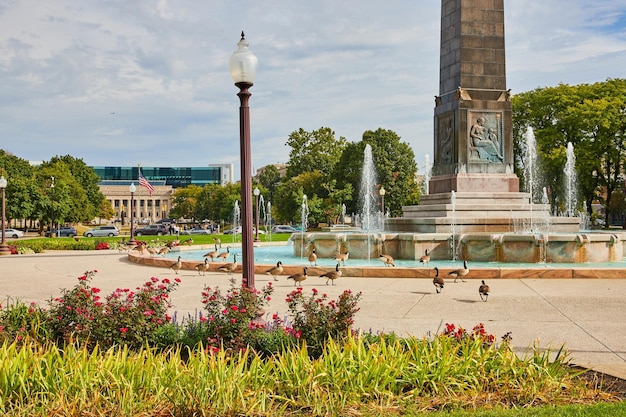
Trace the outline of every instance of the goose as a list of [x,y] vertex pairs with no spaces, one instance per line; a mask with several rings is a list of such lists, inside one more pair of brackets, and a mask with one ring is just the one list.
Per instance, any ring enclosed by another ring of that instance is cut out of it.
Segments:
[[[484,280],[482,280],[478,291],[482,301],[485,302],[486,302],[489,295],[490,289],[488,285],[486,284]],[[484,299],[483,297],[484,295]]]
[[170,247],[166,246],[162,248],[158,251],[159,256],[160,255],[164,255],[168,253],[171,250]]
[[184,244],[190,246],[193,244],[193,238],[188,238],[190,239],[186,239],[183,243]]
[[220,249],[222,248],[221,239],[217,238],[215,238],[213,239],[216,246],[216,249],[218,245]]
[[218,246],[219,245],[215,244],[215,250],[208,252],[202,256],[206,258],[211,258],[211,261],[214,261],[215,259],[219,254],[218,250]]
[[427,247],[425,250],[425,255],[421,256],[419,262],[424,264],[426,267],[429,263],[430,259],[429,249]]
[[273,267],[264,272],[266,273],[265,274],[274,276],[273,277],[274,281],[277,281],[277,276],[281,274],[283,271],[282,261],[278,261],[276,265],[276,266]]
[[332,285],[336,285],[334,283],[335,279],[336,279],[342,276],[342,273],[339,268],[339,264],[338,262],[334,271],[329,271],[319,276],[321,277],[325,277],[327,278],[326,283],[327,286],[328,284],[328,280],[332,281]]
[[389,255],[382,254],[378,256],[380,257],[382,261],[385,266],[388,266],[395,267],[394,259],[393,257]]
[[147,250],[150,255],[150,256],[158,254],[158,250],[155,248],[149,247],[145,250]]
[[345,266],[345,262],[348,260],[349,256],[349,252],[345,252],[347,253],[338,253],[335,258],[334,260],[337,261],[342,262],[343,266]]
[[303,267],[303,273],[299,273],[288,276],[287,279],[293,279],[294,281],[294,286],[296,286],[299,282],[301,287],[301,282],[307,279],[307,267]]
[[175,270],[175,272],[177,276],[179,271],[182,267],[182,263],[181,258],[179,255],[177,261],[173,263],[170,267],[174,272]]
[[202,275],[204,276],[206,271],[209,271],[210,265],[208,262],[208,259],[205,259],[204,263],[202,264],[197,265],[195,269],[197,270],[199,275]]
[[229,276],[230,275],[237,270],[237,255],[236,253],[232,256],[234,256],[234,261],[230,263],[225,264],[222,266],[217,269],[224,272],[227,272]]
[[227,246],[226,251],[227,252],[222,252],[217,255],[217,258],[224,259],[224,260],[228,258],[230,255],[230,246]]
[[465,276],[469,273],[469,270],[467,266],[467,262],[468,261],[464,260],[463,268],[460,268],[452,271],[447,274],[454,277],[455,277],[454,282],[458,282],[456,280],[460,278],[464,283],[466,281],[462,278]]
[[435,286],[436,292],[436,293],[440,293],[444,286],[444,281],[443,277],[439,277],[439,271],[437,267],[434,267],[435,275],[433,279],[433,285]]
[[317,266],[317,256],[315,247],[314,246],[311,253],[308,257],[308,259],[311,265],[313,266],[313,265]]

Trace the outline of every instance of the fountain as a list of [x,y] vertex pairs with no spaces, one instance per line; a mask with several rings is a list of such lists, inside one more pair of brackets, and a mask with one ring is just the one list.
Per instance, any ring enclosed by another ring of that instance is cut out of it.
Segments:
[[574,149],[572,143],[568,142],[566,153],[567,158],[564,170],[566,186],[565,187],[566,192],[565,201],[566,205],[565,210],[565,215],[568,217],[572,217],[576,214],[577,198],[576,196],[577,192],[577,181],[575,169],[575,158]]
[[266,206],[267,206],[263,216],[264,222],[265,230],[269,237],[270,242],[271,240],[271,236],[272,218],[272,214],[271,208],[272,210],[272,205],[270,201],[268,201]]
[[361,204],[362,210],[360,214],[361,224],[361,229],[366,232],[378,230],[382,230],[381,212],[377,207],[378,205],[376,189],[377,183],[377,175],[373,161],[371,145],[367,144],[365,148],[364,157],[364,162],[362,172],[359,197]]
[[241,211],[240,209],[238,200],[236,200],[234,204],[233,211],[233,219],[232,230],[233,228],[232,239],[233,243],[237,242],[236,241],[237,231],[240,224],[241,218]]
[[432,172],[432,163],[431,163],[429,154],[425,154],[424,171],[424,180],[422,190],[423,188],[423,194],[425,195],[429,194],[429,182],[431,178]]

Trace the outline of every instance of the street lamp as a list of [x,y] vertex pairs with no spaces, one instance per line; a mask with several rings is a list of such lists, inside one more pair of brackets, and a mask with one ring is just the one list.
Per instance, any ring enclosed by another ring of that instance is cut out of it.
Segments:
[[53,236],[54,230],[54,203],[53,194],[55,177],[53,175],[51,178],[51,187],[50,185],[51,191],[51,225],[49,237],[54,237],[57,235]]
[[125,221],[124,220],[124,206],[125,205],[121,204],[120,210],[121,226],[124,226]]
[[5,226],[6,221],[5,202],[5,190],[7,185],[7,181],[4,176],[0,176],[0,187],[2,195],[2,210],[1,208],[2,216],[1,236],[0,249],[0,255],[11,255],[11,251],[6,244],[6,224]]
[[248,48],[249,44],[245,39],[244,33],[242,31],[241,39],[238,43],[238,48],[232,55],[229,61],[229,68],[230,74],[235,84],[241,91],[237,94],[240,99],[240,146],[241,180],[242,222],[242,278],[243,284],[250,288],[254,288],[254,260],[252,236],[252,216],[251,197],[252,193],[251,174],[250,122],[249,99],[251,95],[249,88],[253,86],[259,61]]
[[136,191],[136,187],[133,182],[129,187],[129,189],[131,196],[130,210],[131,214],[130,237],[129,244],[132,245],[136,244],[135,240],[134,239],[134,209],[135,211],[134,202],[134,194]]
[[382,217],[384,223],[385,212],[384,201],[384,197],[386,193],[386,191],[384,187],[382,185],[379,191],[379,195],[381,196],[381,205]]
[[258,242],[260,241],[259,236],[259,199],[260,191],[258,187],[255,187],[253,191],[256,201],[256,228],[254,241]]

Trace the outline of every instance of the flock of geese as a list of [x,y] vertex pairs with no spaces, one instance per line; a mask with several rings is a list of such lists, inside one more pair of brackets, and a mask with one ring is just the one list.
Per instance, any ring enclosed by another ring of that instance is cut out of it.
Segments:
[[[216,240],[213,250],[203,255],[204,263],[198,264],[195,268],[199,275],[203,275],[210,270],[209,258],[213,261],[226,261],[231,255],[230,246],[227,246],[225,251],[220,251],[221,245],[218,238]],[[320,278],[326,278],[326,285],[330,284],[335,285],[335,281],[343,275],[339,265],[344,265],[349,258],[349,253],[337,252],[334,259],[337,263],[335,269],[319,275]],[[455,283],[459,280],[466,282],[464,278],[469,274],[468,260],[463,260],[463,267],[448,272],[448,277],[453,278]],[[232,253],[233,261],[222,265],[216,269],[230,275],[238,270],[237,253]],[[294,280],[294,286],[302,286],[302,282],[308,278],[308,267],[303,267],[303,272],[287,276],[287,280]],[[434,267],[435,275],[432,281],[437,294],[441,293],[445,285],[444,277],[440,276],[438,267]],[[284,270],[282,262],[278,261],[275,265],[264,272],[272,277],[274,281],[278,281],[278,276],[282,274]],[[152,248],[146,248],[144,244],[133,249],[142,252],[146,251],[151,254],[166,254],[172,246],[166,246],[160,249]],[[490,287],[482,280],[478,290],[481,300],[486,302],[490,293]],[[394,257],[382,254],[378,256],[386,267],[395,267]],[[171,264],[169,268],[177,274],[182,268],[181,258],[179,255],[177,261]],[[317,266],[317,255],[314,247],[308,257],[310,266]],[[425,254],[419,259],[419,263],[428,266],[430,261],[430,254],[427,248]]]

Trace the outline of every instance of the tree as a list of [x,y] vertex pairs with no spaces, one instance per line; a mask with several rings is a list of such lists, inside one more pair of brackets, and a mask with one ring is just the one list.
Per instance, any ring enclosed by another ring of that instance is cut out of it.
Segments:
[[268,194],[268,200],[271,201],[273,200],[277,188],[281,180],[280,174],[276,166],[272,165],[267,165],[263,170],[259,176],[259,183],[267,190]]
[[334,131],[327,127],[323,127],[310,133],[301,128],[297,131],[292,132],[289,136],[286,145],[291,147],[286,176],[292,178],[306,172],[311,172],[316,169],[325,175],[330,175],[334,170],[335,166],[339,160],[347,144],[346,139],[342,137],[336,140]]
[[563,185],[563,168],[565,164],[565,149],[569,141],[573,144],[576,156],[576,171],[580,192],[590,215],[593,200],[599,200],[604,205],[606,226],[608,226],[612,210],[611,198],[616,190],[623,186],[624,164],[626,153],[626,79],[610,79],[605,82],[572,86],[561,84],[556,87],[543,88],[513,96],[513,119],[516,148],[516,159],[521,166],[524,162],[521,151],[523,145],[522,134],[528,125],[534,128],[538,151],[547,174],[545,181],[546,186],[551,192],[553,207],[562,205],[565,192]]
[[202,188],[196,185],[190,185],[184,188],[175,189],[172,195],[172,208],[169,214],[174,218],[182,218],[195,220],[198,200],[199,197],[202,192]]
[[366,145],[370,145],[372,149],[373,160],[378,178],[378,190],[382,185],[387,193],[385,197],[385,205],[389,210],[392,216],[402,216],[402,206],[417,204],[420,196],[420,190],[416,183],[417,166],[413,150],[407,143],[400,141],[400,137],[393,131],[380,128],[375,131],[365,131],[361,142],[348,144],[337,164],[333,177],[336,181],[338,188],[344,188],[347,184],[351,185],[352,195],[346,206],[348,212],[359,213],[362,209],[358,207],[361,177],[364,163],[363,159]]

